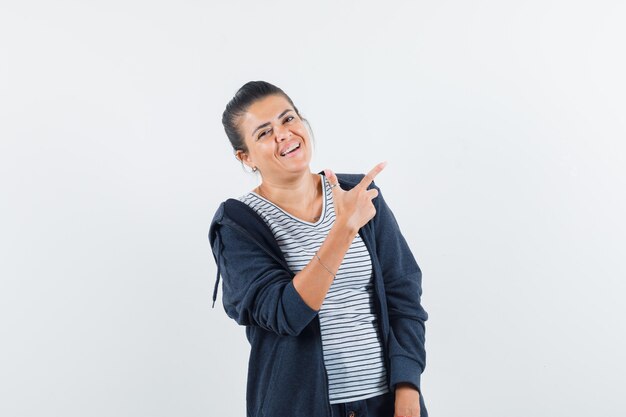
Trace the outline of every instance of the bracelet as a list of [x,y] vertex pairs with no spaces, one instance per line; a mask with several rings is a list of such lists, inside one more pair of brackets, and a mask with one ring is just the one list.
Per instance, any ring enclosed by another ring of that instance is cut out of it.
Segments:
[[333,277],[334,278],[336,277],[334,273],[327,267],[324,264],[321,260],[317,253],[315,255],[317,258],[319,262]]

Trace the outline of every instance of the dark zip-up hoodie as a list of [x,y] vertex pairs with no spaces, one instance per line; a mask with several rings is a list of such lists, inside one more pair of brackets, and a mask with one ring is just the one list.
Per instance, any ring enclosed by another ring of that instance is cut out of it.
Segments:
[[[246,328],[246,334],[251,346],[248,371],[247,394],[247,417],[331,417],[326,370],[324,366],[318,312],[306,305],[294,287],[292,280],[295,274],[289,267],[269,227],[253,209],[237,199],[228,199],[219,206],[210,226],[209,239],[217,266],[217,275],[213,299],[215,304],[220,276],[223,276],[223,304],[227,315]],[[401,233],[395,218],[376,185],[372,183],[369,188],[377,188],[380,194],[373,200],[377,215],[358,231],[371,255],[375,293],[374,301],[385,357],[389,386],[392,391],[398,382],[412,383],[421,392],[420,377],[425,367],[425,322],[428,317],[420,302],[421,292],[421,271]],[[363,174],[337,174],[340,186],[348,191],[362,180]],[[421,417],[429,415],[420,394]]]

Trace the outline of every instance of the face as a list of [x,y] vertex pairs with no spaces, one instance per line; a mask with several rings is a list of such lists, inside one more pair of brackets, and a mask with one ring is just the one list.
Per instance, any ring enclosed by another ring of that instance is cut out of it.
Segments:
[[297,174],[310,171],[309,164],[311,158],[310,139],[306,127],[287,99],[281,95],[272,95],[259,100],[251,105],[246,113],[241,118],[239,126],[240,131],[244,137],[248,152],[237,151],[237,155],[249,168],[257,167],[263,178],[278,180],[292,174]]

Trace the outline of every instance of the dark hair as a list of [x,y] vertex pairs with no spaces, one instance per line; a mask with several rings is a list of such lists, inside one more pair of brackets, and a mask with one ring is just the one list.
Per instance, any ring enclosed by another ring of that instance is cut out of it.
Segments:
[[222,122],[227,136],[230,141],[233,148],[236,151],[240,150],[246,152],[248,151],[242,134],[239,129],[239,118],[245,114],[249,107],[257,101],[271,95],[283,95],[294,109],[297,115],[306,122],[301,116],[298,110],[288,95],[280,88],[264,81],[250,81],[243,85],[229,102],[222,116]]

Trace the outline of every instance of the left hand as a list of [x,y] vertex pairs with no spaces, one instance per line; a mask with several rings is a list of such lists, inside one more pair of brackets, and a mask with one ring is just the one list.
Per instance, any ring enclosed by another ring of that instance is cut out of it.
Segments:
[[401,383],[396,385],[395,398],[395,410],[394,417],[420,417],[420,411],[419,392],[412,384]]

